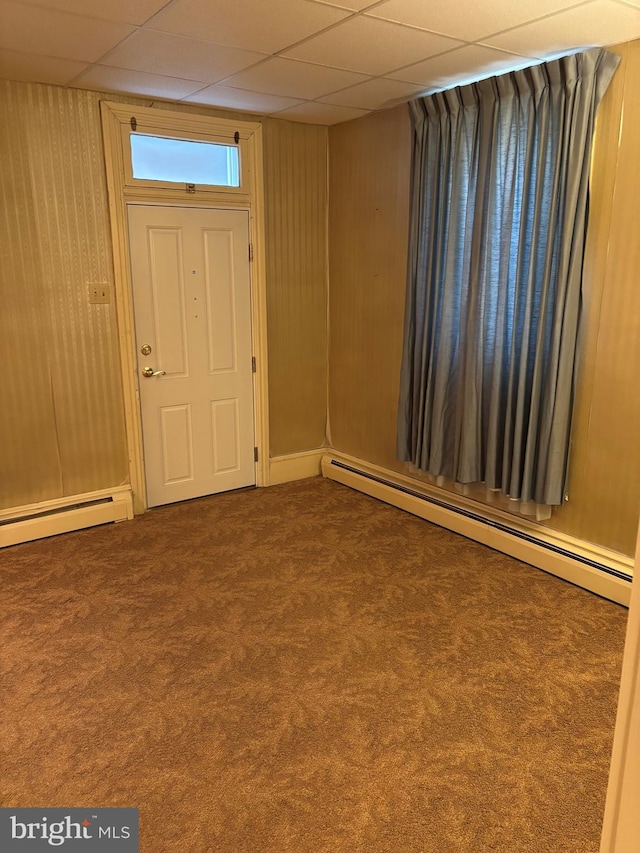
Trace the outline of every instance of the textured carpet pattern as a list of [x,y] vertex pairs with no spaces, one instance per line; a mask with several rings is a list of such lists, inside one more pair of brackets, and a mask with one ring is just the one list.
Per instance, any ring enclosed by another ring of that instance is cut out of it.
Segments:
[[9,806],[138,806],[143,853],[446,853],[486,851],[509,853],[595,853],[598,848],[627,611],[532,568],[329,481],[316,479],[159,508],[135,520],[19,546],[0,553],[2,607],[1,800]]

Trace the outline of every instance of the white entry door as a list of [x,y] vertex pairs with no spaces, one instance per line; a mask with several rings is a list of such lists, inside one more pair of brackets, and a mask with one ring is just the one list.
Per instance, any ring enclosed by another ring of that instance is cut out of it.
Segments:
[[253,393],[248,212],[213,209],[128,205],[128,212],[137,353],[148,507],[155,506],[255,484]]

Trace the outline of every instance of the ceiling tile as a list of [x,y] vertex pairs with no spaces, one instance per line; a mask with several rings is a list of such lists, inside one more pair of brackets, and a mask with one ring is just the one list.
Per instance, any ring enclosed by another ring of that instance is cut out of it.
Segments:
[[210,83],[216,82],[256,63],[266,58],[265,54],[261,54],[181,36],[145,29],[137,32],[102,59],[100,64]]
[[134,28],[128,25],[111,23],[56,11],[29,6],[9,0],[0,0],[0,47],[20,52],[91,62],[97,60],[126,36],[133,32]]
[[207,39],[215,42],[271,54],[349,16],[350,12],[337,8],[303,0],[261,0],[257,3],[253,0],[236,0],[232,3],[227,0],[176,0],[166,10],[158,14],[148,25],[152,28]]
[[486,44],[527,55],[543,58],[576,48],[608,45],[633,40],[640,37],[640,9],[610,0],[595,0],[584,5],[486,39]]
[[203,87],[202,82],[192,81],[128,70],[97,65],[89,68],[75,79],[72,84],[76,88],[122,92],[174,100],[179,100],[197,91]]
[[105,20],[141,25],[166,5],[167,0],[31,0],[38,6],[63,11]]
[[366,76],[347,71],[330,68],[278,57],[274,57],[261,64],[233,76],[226,80],[225,85],[264,93],[311,100],[365,80]]
[[314,102],[301,105],[278,113],[274,118],[283,118],[296,121],[326,125],[331,125],[361,117],[367,115],[369,111]]
[[483,0],[470,6],[469,0],[449,0],[433,3],[422,0],[389,0],[372,9],[367,14],[375,17],[410,25],[469,41],[474,41],[496,32],[507,29],[575,5],[583,0],[536,0],[532,2],[514,2],[514,0]]
[[111,90],[269,114],[277,113],[293,120],[332,123],[426,93],[498,73],[571,50],[599,44],[614,44],[640,37],[640,0],[484,0],[476,5],[464,0],[250,0],[113,0],[0,0],[0,77]]
[[382,75],[401,67],[459,46],[461,42],[420,30],[361,16],[352,19],[285,52],[285,55],[298,59],[376,75]]
[[407,100],[423,91],[425,87],[386,78],[376,78],[327,96],[321,99],[323,103],[373,110],[380,109],[403,100]]
[[216,85],[208,87],[184,99],[184,102],[203,104],[240,110],[247,112],[266,114],[275,112],[295,106],[304,102],[298,99],[289,98],[276,96]]
[[0,50],[0,78],[29,82],[36,82],[63,85],[67,83],[80,73],[87,67],[87,63],[81,62],[4,50]]
[[429,59],[393,73],[390,76],[397,80],[401,80],[423,85],[431,90],[482,78],[531,64],[531,58],[479,45],[466,45],[448,53]]

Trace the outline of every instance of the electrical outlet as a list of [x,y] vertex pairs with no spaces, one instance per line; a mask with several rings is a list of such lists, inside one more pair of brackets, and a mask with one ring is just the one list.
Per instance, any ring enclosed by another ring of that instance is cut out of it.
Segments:
[[108,283],[88,283],[89,304],[105,304],[110,302],[110,287]]

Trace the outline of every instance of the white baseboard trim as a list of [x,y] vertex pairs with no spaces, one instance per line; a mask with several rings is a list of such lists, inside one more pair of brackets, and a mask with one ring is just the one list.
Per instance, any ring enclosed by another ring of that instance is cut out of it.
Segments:
[[525,562],[617,603],[629,606],[633,573],[633,559],[539,525],[484,506],[478,502],[456,496],[412,478],[340,453],[330,452],[322,457],[322,475],[327,477]]
[[77,495],[59,499],[22,506],[0,511],[0,548],[106,523],[120,521],[133,518],[133,506],[131,488],[128,486]]
[[311,450],[277,457],[272,457],[269,461],[269,485],[273,485],[321,475],[321,459],[327,451],[326,447]]

